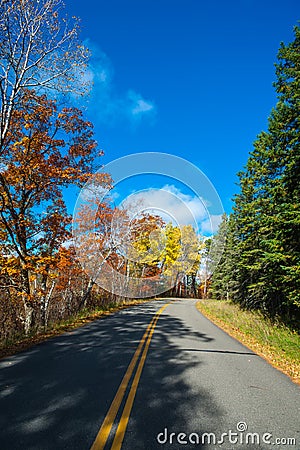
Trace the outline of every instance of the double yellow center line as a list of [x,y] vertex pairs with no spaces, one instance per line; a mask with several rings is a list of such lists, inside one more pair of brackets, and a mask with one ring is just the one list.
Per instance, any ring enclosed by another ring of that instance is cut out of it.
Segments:
[[159,317],[165,309],[170,303],[168,303],[161,307],[157,313],[154,316],[147,328],[134,354],[111,405],[93,444],[90,450],[102,450],[105,446],[126,391],[126,390],[138,361],[139,359],[139,363],[134,377],[131,386],[115,435],[111,449],[112,450],[117,450],[121,449],[122,444],[133,404],[139,381],[153,334]]

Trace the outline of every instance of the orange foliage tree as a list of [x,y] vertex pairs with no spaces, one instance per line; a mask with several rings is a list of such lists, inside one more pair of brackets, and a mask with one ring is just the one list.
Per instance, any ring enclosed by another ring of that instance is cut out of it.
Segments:
[[[81,187],[95,170],[94,161],[101,155],[93,138],[92,124],[84,120],[82,113],[79,109],[73,108],[58,109],[55,102],[47,99],[45,95],[39,96],[32,91],[25,91],[19,106],[12,115],[10,129],[6,136],[0,163],[0,231],[2,236],[1,259],[1,273],[5,278],[6,282],[22,300],[24,308],[23,325],[27,334],[34,325],[35,318],[37,311],[41,316],[41,322],[45,322],[48,304],[55,282],[55,269],[58,263],[60,246],[70,239],[69,225],[71,220],[63,198],[63,189],[74,185]],[[103,186],[109,183],[109,176],[103,174],[101,180]]]

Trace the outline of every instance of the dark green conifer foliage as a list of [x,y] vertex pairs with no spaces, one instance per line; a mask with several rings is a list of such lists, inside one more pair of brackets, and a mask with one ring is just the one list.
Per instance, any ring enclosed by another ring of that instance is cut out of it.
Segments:
[[[244,170],[239,173],[240,192],[234,197],[234,211],[229,221],[231,238],[227,239],[227,243],[223,259],[227,259],[222,290],[220,286],[220,272],[225,263],[221,261],[220,268],[215,272],[213,286],[217,295],[223,290],[227,291],[232,299],[251,309],[259,309],[272,316],[279,315],[288,319],[295,319],[300,310],[300,148],[299,144],[300,98],[300,27],[294,27],[295,39],[288,45],[281,44],[278,54],[276,69],[277,80],[274,84],[278,97],[278,101],[269,118],[268,131],[261,133],[257,138]],[[225,289],[225,285],[231,286],[231,289]]]

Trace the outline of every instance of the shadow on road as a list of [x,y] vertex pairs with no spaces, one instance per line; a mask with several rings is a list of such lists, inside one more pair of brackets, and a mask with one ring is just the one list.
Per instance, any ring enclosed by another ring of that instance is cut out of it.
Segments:
[[[137,394],[127,433],[124,442],[126,450],[132,448],[148,450],[156,449],[207,448],[199,443],[193,446],[190,442],[179,445],[177,439],[179,432],[188,435],[182,440],[187,440],[190,433],[194,433],[192,439],[196,439],[195,432],[199,436],[208,430],[202,428],[202,417],[208,417],[213,429],[214,423],[218,422],[222,412],[214,402],[209,392],[199,387],[199,383],[193,383],[194,379],[201,375],[201,367],[203,363],[199,357],[195,358],[193,354],[180,344],[187,339],[201,345],[213,342],[213,338],[190,328],[180,319],[168,315],[168,309],[165,314],[159,319],[152,341]],[[176,436],[170,434],[176,432]]]
[[[23,449],[30,450],[89,449],[104,418],[134,352],[146,328],[161,302],[156,302],[155,306],[149,304],[126,310],[89,324],[79,329],[42,343],[25,352],[0,361],[0,450],[14,450]],[[212,426],[222,413],[214,403],[209,393],[196,387],[193,389],[187,381],[190,376],[198,376],[201,359],[193,357],[193,353],[174,343],[173,337],[179,340],[187,337],[198,342],[209,343],[214,339],[200,332],[190,329],[179,319],[163,314],[158,322],[139,387],[125,442],[135,443],[133,450],[163,448],[169,448],[156,443],[156,434],[168,427],[170,431],[189,431],[190,418],[201,417],[201,413],[211,416]],[[201,423],[195,432],[201,432]]]

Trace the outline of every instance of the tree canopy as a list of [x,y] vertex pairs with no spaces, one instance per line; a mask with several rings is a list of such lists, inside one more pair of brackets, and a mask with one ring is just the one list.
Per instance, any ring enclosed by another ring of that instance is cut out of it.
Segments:
[[[278,102],[270,114],[268,128],[257,137],[245,167],[239,174],[239,182],[240,192],[235,196],[233,212],[228,220],[227,246],[221,263],[215,273],[213,287],[217,295],[226,291],[231,298],[248,308],[257,308],[273,316],[279,315],[294,319],[299,312],[300,304],[300,150],[299,142],[300,100],[299,94],[300,80],[300,28],[296,25],[294,41],[286,45],[282,43],[279,50],[276,71],[277,80],[274,84],[278,97]],[[223,224],[218,233],[223,233]]]

